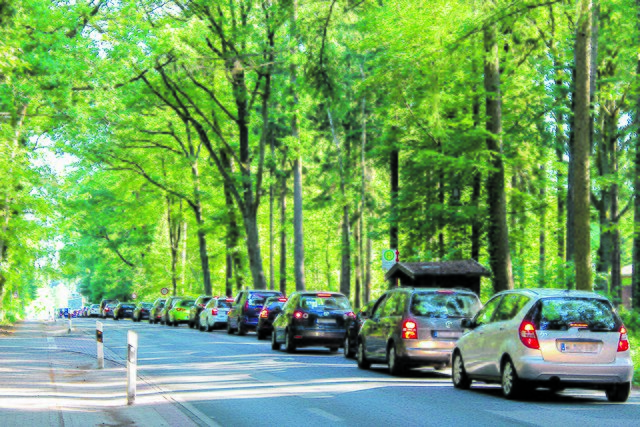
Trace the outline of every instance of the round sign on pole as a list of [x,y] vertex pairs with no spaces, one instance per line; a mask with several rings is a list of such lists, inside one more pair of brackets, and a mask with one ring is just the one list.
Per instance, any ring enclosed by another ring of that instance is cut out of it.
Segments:
[[138,295],[138,294],[134,292],[134,293],[131,294],[131,298],[134,300],[137,299]]
[[167,295],[169,291],[169,289],[165,287],[161,289],[161,294],[163,295]]

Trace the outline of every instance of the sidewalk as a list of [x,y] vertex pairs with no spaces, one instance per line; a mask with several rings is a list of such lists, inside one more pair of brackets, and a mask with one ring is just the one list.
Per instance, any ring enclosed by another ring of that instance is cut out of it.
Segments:
[[126,394],[126,364],[123,356],[117,355],[105,348],[105,369],[97,369],[95,339],[79,333],[68,333],[65,322],[21,322],[10,329],[4,328],[0,335],[0,424],[10,427],[51,426],[62,427],[79,426],[176,426],[185,427],[202,425],[199,419],[191,414],[187,408],[142,379],[138,378],[135,404],[127,407]]

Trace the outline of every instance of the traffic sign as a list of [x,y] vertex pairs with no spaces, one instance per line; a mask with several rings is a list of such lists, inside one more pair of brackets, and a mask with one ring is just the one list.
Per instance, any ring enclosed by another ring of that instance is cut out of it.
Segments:
[[163,295],[167,295],[169,291],[169,289],[165,287],[161,289],[161,294]]
[[393,267],[399,260],[399,251],[396,249],[383,249],[382,252],[382,268],[387,271]]
[[138,294],[134,292],[134,293],[131,294],[131,298],[134,300],[137,299],[138,295]]

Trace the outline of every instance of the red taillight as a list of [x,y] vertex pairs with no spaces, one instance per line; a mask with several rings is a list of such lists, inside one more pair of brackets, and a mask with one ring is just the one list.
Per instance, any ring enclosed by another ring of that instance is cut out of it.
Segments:
[[226,301],[229,302],[234,302],[234,299],[232,298],[227,298]]
[[268,310],[266,309],[262,309],[260,313],[260,318],[268,318]]
[[350,312],[345,313],[344,316],[346,318],[354,318],[356,317],[355,313],[350,311]]
[[218,314],[218,310],[217,308],[213,308],[211,312],[212,315],[216,315]]
[[533,349],[538,349],[540,348],[538,339],[535,331],[535,327],[532,322],[527,321],[523,321],[519,328],[519,335],[520,339],[524,345],[528,348]]
[[107,307],[107,308],[104,309],[104,311],[108,311],[107,312],[111,310]]
[[405,320],[402,327],[402,333],[401,335],[402,339],[418,339],[417,326],[417,324],[412,320]]
[[622,325],[619,330],[620,336],[618,344],[618,348],[617,351],[620,352],[628,351],[630,347],[628,339],[627,332],[626,328]]
[[287,302],[287,298],[278,298],[278,301],[281,302]]
[[317,296],[323,298],[328,298],[332,296],[332,294],[326,293],[318,293]]
[[185,311],[185,309],[181,308],[176,308],[176,311]]
[[249,302],[248,300],[245,302],[244,309],[246,312],[249,308]]
[[294,318],[297,319],[306,319],[309,317],[308,313],[301,311],[295,311],[293,314]]

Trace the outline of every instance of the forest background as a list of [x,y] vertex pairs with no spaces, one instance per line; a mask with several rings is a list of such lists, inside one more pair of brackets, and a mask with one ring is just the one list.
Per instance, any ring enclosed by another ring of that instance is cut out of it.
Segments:
[[[239,288],[340,290],[358,307],[386,288],[379,252],[398,247],[402,261],[476,259],[493,272],[482,288],[483,300],[496,291],[520,286],[595,289],[621,304],[622,265],[640,266],[640,152],[638,140],[640,9],[639,0],[494,0],[354,0],[210,1],[91,0],[0,0],[0,312],[3,320],[18,320],[40,289],[59,282],[72,284],[92,303],[104,297],[155,299],[163,286],[178,294],[234,294]],[[640,268],[633,268],[632,305],[640,306]],[[629,329],[640,330],[638,314],[620,309]]]

